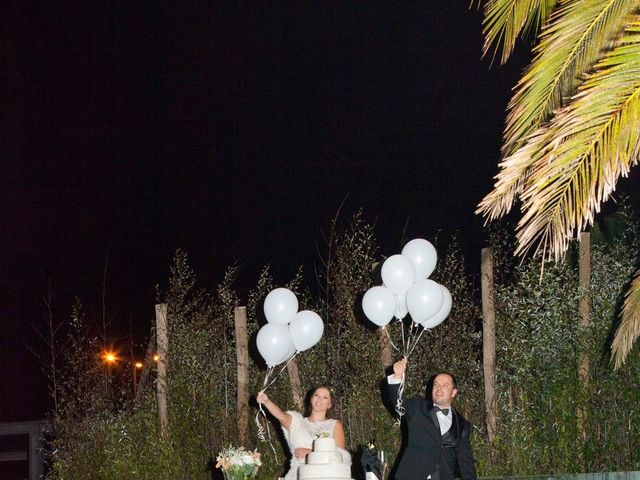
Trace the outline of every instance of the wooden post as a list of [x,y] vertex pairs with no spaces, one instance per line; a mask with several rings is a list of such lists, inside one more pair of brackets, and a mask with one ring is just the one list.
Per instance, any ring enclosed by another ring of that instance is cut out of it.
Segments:
[[155,327],[151,326],[150,335],[142,369],[139,380],[137,383],[134,399],[134,406],[138,406],[141,396],[141,394],[144,390],[153,361],[153,356],[156,349],[156,340]]
[[[580,233],[579,252],[579,289],[580,293],[579,306],[579,329],[582,333],[589,326],[591,310],[590,286],[591,268],[591,254],[590,233],[586,232]],[[581,355],[581,359],[578,372],[582,384],[582,388],[586,389],[589,384],[590,360],[588,350],[583,345]],[[580,433],[583,439],[586,439],[586,411],[582,405],[578,410],[578,425]]]
[[159,418],[161,433],[165,434],[168,424],[167,399],[167,370],[168,344],[167,321],[167,304],[155,304],[156,324],[157,354],[158,355],[157,368],[157,398],[159,414]]
[[292,393],[292,397],[295,408],[299,411],[304,411],[304,398],[302,390],[299,372],[296,361],[297,360],[293,359],[287,364],[287,371],[291,387]]
[[[393,355],[388,334],[387,334],[386,326],[378,329],[381,349],[381,361],[383,369],[383,375],[387,375],[387,369],[394,363]],[[382,263],[378,261],[372,263],[371,270],[375,283],[382,282],[380,271]]]
[[242,306],[234,307],[235,336],[236,344],[237,376],[237,410],[238,414],[237,419],[239,438],[240,444],[244,445],[245,441],[248,437],[249,423],[249,391],[248,387],[249,377],[249,356],[248,347],[247,316],[246,307]]
[[378,329],[379,333],[381,349],[381,360],[383,367],[383,373],[386,374],[386,369],[393,364],[393,359],[391,347],[388,335],[385,331],[386,327],[381,327],[383,328]]
[[495,388],[496,379],[495,368],[495,353],[496,349],[495,332],[495,315],[494,292],[493,269],[493,248],[483,248],[481,252],[481,290],[483,317],[483,359],[484,387],[487,435],[490,444],[494,441],[497,429],[497,408]]

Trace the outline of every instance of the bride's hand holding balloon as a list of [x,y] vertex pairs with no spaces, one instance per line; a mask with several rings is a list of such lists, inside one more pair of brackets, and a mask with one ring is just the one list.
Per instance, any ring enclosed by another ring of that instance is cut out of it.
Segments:
[[269,401],[269,397],[267,395],[264,391],[261,391],[257,393],[256,397],[256,401],[260,404],[264,404],[268,402]]

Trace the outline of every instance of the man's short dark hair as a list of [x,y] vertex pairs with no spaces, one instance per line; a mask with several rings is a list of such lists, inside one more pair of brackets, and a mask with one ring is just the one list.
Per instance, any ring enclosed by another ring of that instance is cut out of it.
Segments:
[[433,375],[432,380],[436,380],[434,379],[439,375],[448,375],[452,379],[452,383],[454,388],[457,388],[457,382],[456,378],[451,372],[444,370],[438,372]]
[[448,375],[452,380],[453,388],[457,389],[457,381],[455,376],[449,371],[443,370],[437,372],[427,379],[425,385],[426,389],[425,394],[429,399],[433,388],[433,384],[435,379],[438,375]]

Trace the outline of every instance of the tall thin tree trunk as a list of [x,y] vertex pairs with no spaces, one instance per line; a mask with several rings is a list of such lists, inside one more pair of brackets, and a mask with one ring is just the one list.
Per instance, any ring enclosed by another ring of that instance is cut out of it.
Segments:
[[494,441],[497,429],[497,408],[495,388],[496,381],[495,364],[496,341],[495,338],[495,316],[493,266],[493,248],[483,248],[481,252],[481,285],[483,320],[483,359],[484,387],[487,435],[490,444]]
[[[580,291],[579,310],[579,330],[582,332],[588,328],[590,322],[591,308],[590,286],[591,272],[591,250],[590,233],[584,232],[580,234],[579,253],[579,287]],[[587,390],[589,383],[590,361],[587,347],[583,345],[581,354],[581,358],[578,372],[581,382],[583,390]],[[583,440],[586,440],[586,411],[583,404],[578,409],[578,427]]]
[[167,386],[168,350],[167,313],[167,304],[155,304],[156,320],[157,352],[158,357],[157,366],[157,398],[161,433],[165,434],[169,423],[167,407]]
[[249,376],[249,360],[246,306],[239,306],[234,309],[236,349],[237,373],[237,409],[238,415],[237,419],[239,436],[239,441],[243,446],[248,437],[249,421],[249,392],[248,388]]

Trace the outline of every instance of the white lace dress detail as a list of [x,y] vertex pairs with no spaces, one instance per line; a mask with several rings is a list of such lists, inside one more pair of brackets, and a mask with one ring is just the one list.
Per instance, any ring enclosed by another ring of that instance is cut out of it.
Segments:
[[[285,480],[296,480],[298,468],[300,464],[304,464],[304,459],[298,459],[294,454],[295,448],[305,448],[312,449],[313,440],[318,437],[333,437],[336,420],[331,418],[321,422],[311,422],[297,411],[286,411],[293,418],[289,429],[283,428],[284,435],[287,441],[289,449],[291,455],[290,468],[285,476]],[[351,463],[351,459],[350,455],[346,450],[339,448],[343,458],[344,463]]]

